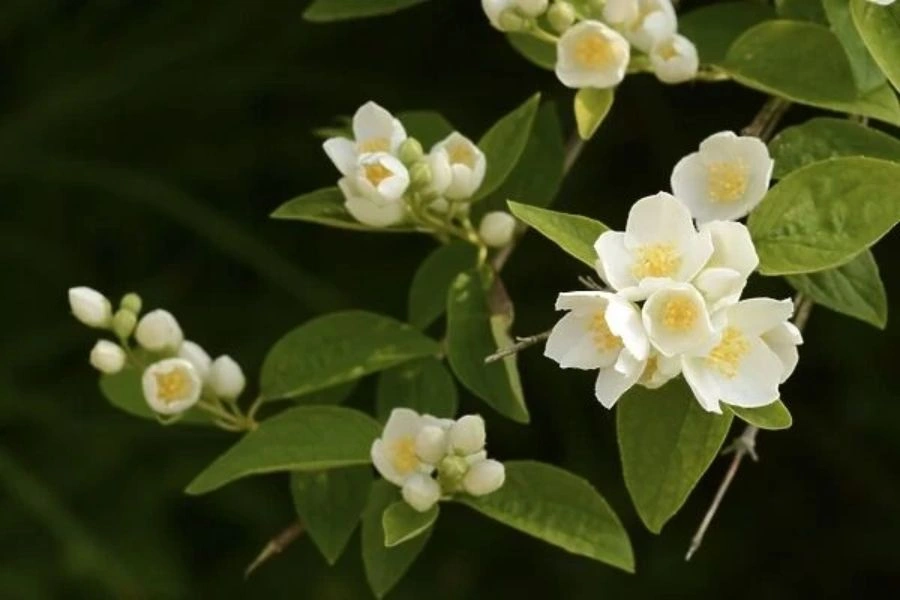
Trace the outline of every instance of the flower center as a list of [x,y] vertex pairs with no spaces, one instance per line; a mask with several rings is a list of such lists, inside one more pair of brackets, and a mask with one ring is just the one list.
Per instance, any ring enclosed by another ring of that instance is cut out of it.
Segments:
[[637,257],[632,267],[632,273],[637,280],[647,277],[668,277],[674,275],[681,264],[681,259],[673,244],[669,243],[643,245],[636,252]]
[[618,350],[622,347],[622,342],[620,338],[611,332],[605,317],[605,311],[602,310],[595,313],[590,324],[590,329],[593,341],[597,349],[602,352],[610,352]]
[[676,296],[669,299],[666,303],[663,309],[663,322],[667,328],[674,331],[683,332],[692,329],[698,317],[698,310],[696,304],[691,299],[680,296]]
[[394,175],[394,173],[380,163],[375,161],[375,163],[367,164],[363,166],[365,177],[372,185],[377,186],[386,179]]
[[451,164],[461,164],[473,168],[475,164],[475,155],[471,148],[466,144],[462,143],[452,145],[448,150],[448,157]]
[[640,384],[644,385],[651,383],[658,371],[658,357],[655,355],[651,355],[648,360],[645,367],[639,379]]
[[748,168],[742,159],[728,162],[712,162],[707,165],[707,182],[709,194],[713,201],[727,203],[733,202],[743,196],[747,188],[748,182]]
[[390,143],[389,139],[381,137],[374,137],[376,138],[371,138],[358,142],[357,146],[359,153],[389,152],[390,148]]
[[726,327],[720,342],[709,354],[706,358],[707,364],[727,378],[734,378],[737,374],[740,362],[745,355],[749,352],[750,346],[749,342],[739,329],[733,327]]
[[663,59],[664,61],[668,61],[679,56],[679,52],[675,49],[674,40],[670,40],[659,44],[657,53],[659,57]]
[[616,61],[616,53],[611,43],[602,35],[597,34],[584,37],[576,44],[575,51],[575,57],[577,62],[581,65],[588,68],[604,68],[610,65]]
[[411,437],[404,437],[396,440],[392,443],[391,450],[391,462],[396,471],[402,475],[405,475],[415,470],[419,462],[415,450],[415,439]]
[[160,400],[167,404],[176,402],[186,397],[191,392],[191,378],[185,373],[183,369],[175,367],[170,371],[166,373],[158,373],[154,374],[157,386],[157,394]]

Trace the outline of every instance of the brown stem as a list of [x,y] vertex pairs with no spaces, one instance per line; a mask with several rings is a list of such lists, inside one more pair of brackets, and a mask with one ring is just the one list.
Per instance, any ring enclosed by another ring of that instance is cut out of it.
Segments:
[[511,355],[515,354],[524,349],[537,344],[549,338],[551,332],[547,331],[535,335],[524,337],[517,337],[517,341],[514,345],[501,349],[485,358],[485,364],[490,364]]
[[296,521],[272,538],[259,554],[246,569],[244,573],[245,579],[249,577],[255,570],[273,556],[280,553],[301,536],[304,531],[304,527],[302,522]]

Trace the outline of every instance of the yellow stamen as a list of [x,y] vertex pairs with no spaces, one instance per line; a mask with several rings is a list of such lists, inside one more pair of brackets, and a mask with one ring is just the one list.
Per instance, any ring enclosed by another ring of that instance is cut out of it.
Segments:
[[468,145],[464,143],[458,143],[448,148],[448,156],[451,164],[462,164],[471,168],[474,168],[476,158],[474,153]]
[[373,186],[377,186],[386,179],[394,175],[394,173],[380,163],[376,162],[374,163],[363,165],[365,176]]
[[388,152],[390,149],[390,140],[386,138],[371,138],[366,140],[360,141],[357,145],[358,151],[361,153]]
[[419,462],[418,458],[415,452],[415,440],[411,437],[404,437],[393,441],[390,452],[391,462],[395,470],[401,475],[405,475],[411,472],[418,466]]
[[698,312],[696,304],[691,299],[681,296],[672,296],[666,303],[663,309],[663,322],[666,327],[671,330],[680,332],[684,332],[693,328],[698,317]]
[[726,327],[720,342],[709,354],[706,358],[707,364],[728,378],[736,377],[741,359],[749,352],[750,346],[749,342],[739,329],[732,327]]
[[679,55],[675,48],[674,41],[670,40],[659,45],[657,53],[659,57],[663,59],[664,61],[668,61],[675,58]]
[[744,195],[749,181],[748,173],[749,169],[742,159],[728,162],[712,162],[707,165],[707,186],[711,199],[716,202],[728,203],[736,201]]
[[182,368],[175,367],[171,371],[164,373],[155,373],[157,388],[157,397],[166,404],[170,404],[181,400],[187,396],[191,388],[191,380]]
[[666,243],[650,244],[643,246],[636,252],[637,258],[632,267],[632,274],[638,280],[648,277],[668,277],[673,276],[681,265],[681,259],[673,244]]
[[610,352],[621,349],[623,344],[621,338],[612,333],[605,318],[605,311],[601,310],[594,314],[591,321],[590,326],[593,341],[598,351],[605,352]]
[[611,42],[601,35],[596,34],[594,35],[586,36],[577,42],[574,51],[576,61],[581,65],[588,68],[604,68],[616,62],[617,58],[616,53]]
[[658,358],[655,354],[649,357],[644,370],[639,379],[639,383],[643,385],[649,384],[658,371]]

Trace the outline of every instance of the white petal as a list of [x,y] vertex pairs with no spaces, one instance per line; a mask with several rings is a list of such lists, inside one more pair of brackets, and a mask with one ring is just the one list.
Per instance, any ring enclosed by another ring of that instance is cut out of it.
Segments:
[[422,417],[414,410],[406,408],[394,408],[389,416],[383,431],[382,439],[386,441],[402,438],[410,437],[414,439],[423,425]]
[[676,377],[681,373],[681,357],[667,357],[654,351],[646,362],[644,370],[638,382],[641,385],[650,389],[657,389]]
[[654,195],[645,197],[637,201],[630,210],[626,226],[624,243],[626,248],[633,250],[639,247],[652,244],[669,243],[678,248],[685,246],[698,236],[691,219],[691,215],[685,206],[668,193],[661,192]]
[[383,140],[389,143],[395,136],[396,123],[392,114],[375,102],[369,101],[360,107],[353,116],[352,127],[357,144],[364,147],[369,140]]
[[401,202],[396,202],[382,206],[377,205],[366,198],[356,197],[346,199],[345,207],[351,215],[361,223],[373,227],[386,227],[397,224],[403,221],[406,215],[405,205]]
[[610,293],[591,290],[582,290],[573,292],[565,292],[559,294],[555,305],[555,310],[569,310],[582,317],[591,317],[597,312],[605,309],[611,295]]
[[737,327],[750,336],[758,336],[778,326],[788,320],[793,313],[793,303],[791,299],[779,300],[768,298],[752,298],[740,302],[726,309],[729,323]]
[[703,295],[710,307],[710,311],[714,311],[724,306],[737,302],[746,284],[746,279],[738,271],[728,268],[705,268],[692,282]]
[[605,316],[610,330],[613,334],[621,338],[626,350],[639,361],[646,360],[649,354],[649,340],[642,319],[641,314],[635,305],[615,295],[609,295]]
[[795,369],[797,365],[799,357],[797,345],[802,344],[802,336],[799,330],[793,323],[786,322],[763,334],[762,339],[777,356],[782,363],[783,369],[780,382],[782,383],[788,379]]
[[[627,390],[634,386],[643,372],[644,365],[644,361],[635,361],[635,364],[626,369],[626,373],[619,372],[619,370],[611,368],[601,369],[598,375],[595,385],[595,395],[602,405],[607,408],[611,408]],[[622,355],[627,355],[627,352],[623,352]]]
[[326,154],[341,174],[348,177],[356,171],[358,156],[355,143],[348,139],[341,137],[334,137],[327,140],[323,143],[323,148]]
[[441,489],[439,484],[429,476],[418,473],[414,473],[404,483],[402,489],[402,496],[405,502],[418,512],[426,512],[432,508],[439,500],[441,495]]
[[558,363],[561,368],[574,368],[586,370],[595,369],[612,364],[615,359],[615,355],[611,357],[605,354],[601,354],[594,342],[590,327],[590,317],[582,317],[570,312],[564,316],[553,328],[546,344],[544,355]]
[[374,441],[370,451],[370,456],[376,469],[383,478],[397,485],[402,485],[406,478],[399,473],[393,466],[392,462],[385,452],[385,444],[380,438]]
[[718,386],[711,370],[706,367],[704,358],[692,357],[682,357],[682,369],[684,377],[702,408],[708,412],[721,413],[721,408],[719,403],[720,397]]
[[682,244],[679,249],[681,253],[682,261],[679,269],[677,273],[674,277],[680,281],[689,281],[695,277],[708,262],[714,251],[714,248],[711,237],[708,232],[701,232],[679,242]]
[[437,148],[430,152],[427,159],[432,175],[431,187],[439,194],[443,194],[452,181],[453,175],[446,150],[442,148]]
[[595,244],[595,248],[602,266],[602,274],[609,285],[616,290],[620,290],[636,286],[638,282],[633,275],[632,268],[634,259],[630,252],[625,248],[625,234],[621,232],[606,231],[600,236]]
[[758,338],[752,337],[748,339],[750,346],[749,351],[741,360],[737,374],[732,378],[717,376],[722,402],[733,405],[751,408],[768,405],[777,400],[779,396],[778,389],[783,371],[783,365],[776,355]]
[[[617,32],[599,21],[585,20],[571,27],[561,36],[557,44],[557,59],[555,70],[558,78],[566,86],[572,88],[608,88],[617,85],[624,77],[630,57],[630,48],[628,42]],[[587,63],[584,58],[586,54],[591,57]],[[590,48],[585,53],[585,44]]]
[[703,224],[700,228],[700,232],[707,232],[711,237],[714,250],[706,267],[724,267],[735,270],[745,277],[749,276],[758,266],[759,260],[750,232],[744,224],[731,221],[713,221]]
[[714,329],[703,298],[696,288],[688,284],[674,284],[669,287],[653,293],[644,304],[642,311],[643,322],[652,344],[659,352],[667,356],[672,356],[683,353],[705,353],[717,342],[717,335]]
[[691,80],[696,77],[699,67],[699,58],[697,50],[693,43],[683,36],[677,34],[669,38],[664,38],[656,43],[650,51],[650,57],[654,72],[658,79],[666,83],[675,84]]

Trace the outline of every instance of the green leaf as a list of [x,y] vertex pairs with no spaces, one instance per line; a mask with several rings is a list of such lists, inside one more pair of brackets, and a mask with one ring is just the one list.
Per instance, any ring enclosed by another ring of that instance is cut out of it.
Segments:
[[383,480],[379,480],[374,483],[362,520],[362,555],[367,581],[376,597],[382,598],[396,585],[424,548],[431,534],[430,528],[420,535],[406,543],[391,548],[385,547],[385,538],[382,520],[385,510],[392,504],[399,500],[399,490],[388,482]]
[[624,396],[617,408],[617,429],[620,452],[626,486],[641,519],[650,531],[658,534],[664,525],[682,506],[690,493],[717,455],[724,441],[732,421],[732,415],[727,410],[723,416],[704,412],[683,379],[678,379],[657,390],[635,387]]
[[723,61],[729,48],[736,39],[748,29],[766,20],[773,19],[775,14],[771,7],[761,3],[748,2],[744,0],[719,3],[699,8],[679,17],[678,27],[680,33],[693,42],[697,48],[701,64],[717,64]]
[[359,222],[348,212],[344,205],[345,200],[341,191],[336,187],[330,187],[321,189],[299,196],[287,201],[275,210],[270,216],[275,219],[304,221],[348,230],[373,232],[404,233],[415,231],[412,227],[400,225],[388,227],[370,227]]
[[498,350],[497,334],[503,326],[489,308],[487,291],[492,284],[488,277],[474,269],[458,276],[448,294],[447,356],[453,371],[466,388],[503,415],[519,423],[528,423],[529,415],[524,400],[516,363],[515,355],[485,365],[484,359]]
[[885,289],[879,274],[878,266],[871,252],[867,250],[839,267],[805,275],[787,276],[788,281],[793,287],[819,304],[835,311],[864,321],[880,329],[885,329],[887,322],[888,305]]
[[376,416],[380,421],[385,422],[394,408],[404,407],[412,409],[419,413],[432,415],[441,418],[452,418],[456,416],[458,400],[456,385],[451,375],[440,361],[433,358],[426,358],[405,364],[383,372],[379,377],[376,395]]
[[866,47],[875,61],[895,87],[900,91],[900,5],[895,3],[889,6],[879,6],[865,0],[850,0],[850,7],[853,21]]
[[499,522],[572,553],[606,563],[629,572],[634,572],[633,553],[627,533],[616,515],[604,499],[586,480],[552,465],[529,461],[505,462],[506,480],[501,489],[482,497],[459,496],[458,501]]
[[777,400],[776,402],[762,407],[754,408],[749,408],[733,406],[727,406],[738,418],[752,425],[761,429],[772,430],[780,430],[790,428],[792,424],[792,416],[781,400]]
[[479,140],[478,146],[486,156],[487,168],[483,182],[472,201],[487,197],[501,185],[514,169],[526,147],[539,106],[540,94],[535,94],[524,103],[497,121]]
[[367,501],[373,482],[371,468],[367,466],[345,468],[311,472],[295,472],[291,474],[291,489],[294,505],[304,527],[329,564],[335,564],[343,552],[349,539],[359,522]]
[[774,177],[779,179],[791,172],[807,165],[832,158],[852,156],[864,156],[900,162],[900,141],[884,133],[864,126],[846,119],[816,118],[797,126],[786,128],[770,142],[770,152],[775,161]]
[[376,16],[390,14],[424,3],[427,0],[314,0],[303,13],[304,19],[314,22],[327,22]]
[[582,88],[574,95],[574,113],[579,135],[583,140],[588,140],[595,134],[607,115],[613,103],[615,92],[611,89]]
[[[114,375],[104,375],[100,377],[99,382],[100,389],[105,398],[115,407],[134,416],[150,420],[157,421],[157,415],[150,408],[144,399],[141,380],[142,372],[130,366]],[[174,424],[207,425],[213,425],[209,414],[196,408],[192,408],[184,413]]]
[[760,258],[760,272],[767,275],[780,275],[821,271],[847,262],[873,244],[892,228],[900,218],[900,164],[869,158],[851,157],[822,161],[792,172],[769,191],[763,201],[750,215],[748,225]]
[[593,268],[597,259],[594,245],[598,237],[608,229],[603,223],[583,216],[549,210],[509,201],[508,205],[512,214],[556,244],[567,253]]
[[827,20],[822,4],[819,0],[775,0],[776,9],[779,15],[784,18],[798,20],[802,20],[825,24]]
[[[885,76],[870,54],[859,34],[851,16],[850,7],[847,0],[821,0],[832,30],[844,48],[856,83],[857,89],[864,92],[872,90],[885,84]],[[900,29],[896,32],[900,35]]]
[[267,399],[295,397],[359,378],[371,373],[386,369],[413,359],[440,353],[439,345],[411,327],[388,317],[361,311],[345,311],[319,317],[289,332],[274,345],[266,357],[261,372],[261,395]]
[[415,510],[404,501],[398,501],[390,505],[384,512],[382,518],[382,524],[384,532],[384,544],[386,548],[391,548],[413,539],[429,531],[439,516],[439,505],[435,504],[432,508],[423,513]]
[[422,110],[420,111],[407,111],[397,114],[397,118],[401,121],[408,135],[415,138],[427,149],[449,135],[454,131],[453,125],[440,113],[433,111]]
[[796,102],[826,109],[864,115],[900,126],[900,105],[894,93],[885,85],[863,95],[858,92],[848,59],[837,37],[825,27],[811,23],[779,20],[763,22],[744,33],[732,44],[722,65],[737,81],[749,87]]
[[474,267],[477,262],[477,250],[473,245],[460,241],[438,247],[421,263],[414,276],[409,292],[409,320],[412,325],[420,329],[425,329],[445,312],[447,291],[459,273]]
[[511,46],[519,53],[533,64],[544,69],[554,71],[557,59],[556,45],[552,43],[538,39],[530,34],[520,33],[507,33],[506,36]]
[[357,381],[351,381],[342,384],[323,389],[301,396],[289,399],[294,403],[300,405],[337,405],[342,403],[356,390]]
[[370,463],[370,449],[373,441],[380,435],[381,425],[369,416],[348,408],[328,406],[304,406],[290,409],[260,423],[256,429],[246,434],[195,478],[186,489],[187,494],[197,495],[209,492],[237,479],[252,475],[282,471],[315,471]]

